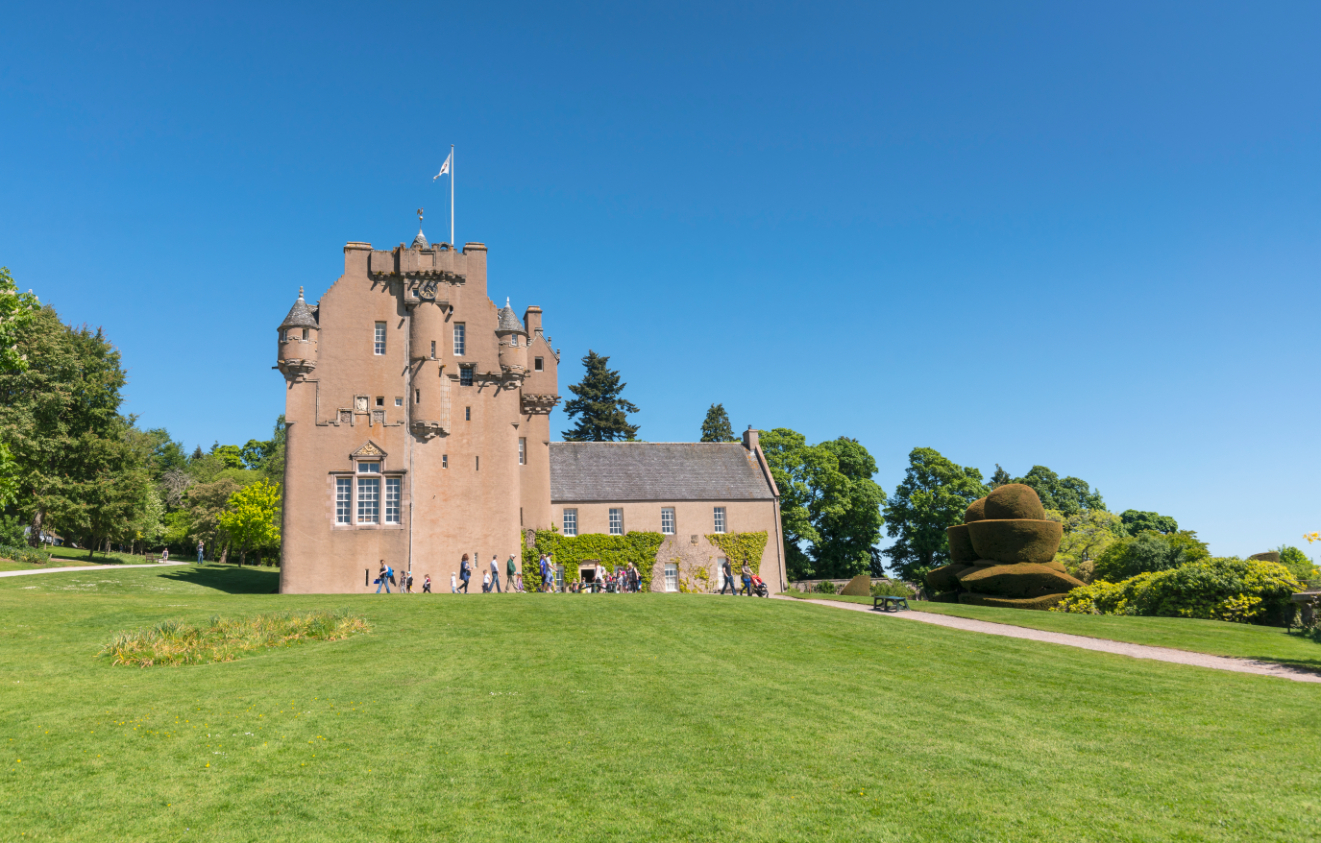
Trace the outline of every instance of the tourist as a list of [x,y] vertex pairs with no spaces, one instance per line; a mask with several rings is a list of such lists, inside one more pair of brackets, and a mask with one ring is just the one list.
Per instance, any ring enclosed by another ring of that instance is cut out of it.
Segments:
[[483,593],[491,593],[491,576],[490,572],[486,572],[483,577],[482,590]]
[[720,590],[719,594],[724,594],[727,587],[732,596],[736,596],[737,592],[734,583],[731,564],[728,558],[722,558],[722,565],[721,569],[723,584]]
[[407,593],[411,593],[413,582],[413,575],[410,569],[403,574],[404,589]]
[[541,582],[541,591],[549,591],[549,566],[546,553],[542,552],[540,556],[539,561],[539,570]]
[[432,593],[432,585],[430,576],[428,574],[424,576],[423,587],[422,591],[427,594]]
[[510,590],[514,590],[514,581],[517,574],[517,566],[515,560],[515,554],[511,553],[506,564],[506,585]]
[[515,586],[514,590],[519,593],[524,593],[524,585],[522,575],[521,573],[515,573]]
[[203,561],[204,544],[202,540],[199,540],[197,546],[197,563],[202,565]]
[[169,550],[167,546],[164,550],[161,557],[161,562],[169,562]]
[[629,569],[630,590],[634,593],[638,593],[640,589],[640,573],[634,564],[630,562]]
[[741,593],[746,593],[747,596],[752,596],[751,584],[752,580],[752,573],[750,568],[745,561],[741,568],[742,588]]
[[496,593],[501,593],[499,577],[499,569],[498,556],[493,553],[490,563],[490,590]]
[[393,575],[392,569],[388,567],[382,558],[380,562],[377,581],[378,585],[377,594],[381,593],[383,587],[387,594],[391,593],[390,588],[390,582]]
[[456,576],[455,572],[451,572],[451,593],[453,594],[457,593]]
[[469,583],[471,576],[471,572],[468,554],[463,554],[461,561],[461,565],[459,577],[462,584],[461,588],[465,594],[469,594]]

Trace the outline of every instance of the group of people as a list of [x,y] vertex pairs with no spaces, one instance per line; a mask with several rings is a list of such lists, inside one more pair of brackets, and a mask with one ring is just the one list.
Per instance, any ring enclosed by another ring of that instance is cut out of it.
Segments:
[[[562,590],[571,593],[638,593],[641,589],[641,576],[634,563],[610,573],[602,566],[597,567],[591,579],[580,578],[565,584],[562,588],[557,585],[553,557],[543,552],[538,561],[540,580],[538,591],[551,592]],[[500,577],[501,573],[498,555],[492,554],[489,566],[482,579],[482,593],[525,592],[523,578],[516,561],[516,554],[510,554],[505,564],[506,587],[502,590]],[[412,571],[404,571],[398,583],[393,568],[381,559],[377,579],[372,582],[378,585],[376,593],[391,593],[391,586],[396,585],[401,593],[412,593],[414,582]],[[719,593],[743,594],[753,596],[753,573],[745,562],[741,567],[741,588],[736,588],[731,564],[727,558],[722,560],[723,585]],[[451,574],[451,593],[468,593],[473,572],[468,553],[461,557],[460,571]],[[422,593],[432,593],[432,582],[429,573],[422,582]]]
[[[493,554],[489,564],[489,570],[483,574],[482,592],[486,593],[507,591],[512,592],[524,592],[522,575],[517,567],[515,554],[510,554],[506,563],[506,588],[502,589],[500,583],[500,566],[497,555]],[[457,575],[451,572],[451,593],[469,593],[472,571],[468,554],[464,554],[461,559],[460,569]]]

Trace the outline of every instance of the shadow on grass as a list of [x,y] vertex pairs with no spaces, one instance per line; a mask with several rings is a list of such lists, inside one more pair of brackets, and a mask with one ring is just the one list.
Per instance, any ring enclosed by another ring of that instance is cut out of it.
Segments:
[[278,569],[212,565],[204,565],[175,568],[161,574],[162,578],[182,582],[231,594],[278,594],[279,574]]

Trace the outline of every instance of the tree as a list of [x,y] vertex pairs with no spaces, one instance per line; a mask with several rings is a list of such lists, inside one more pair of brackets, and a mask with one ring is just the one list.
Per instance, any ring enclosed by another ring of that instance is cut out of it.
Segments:
[[931,448],[915,448],[909,455],[910,467],[883,511],[888,535],[897,541],[883,552],[890,560],[890,566],[907,579],[919,579],[927,570],[949,563],[949,550],[946,528],[962,523],[966,509],[973,501],[988,494],[990,490],[983,484],[981,472],[975,468],[958,466]]
[[280,539],[279,516],[282,499],[281,484],[261,480],[233,493],[218,518],[219,526],[223,528],[240,550],[240,565],[245,564],[247,551],[253,550],[260,551],[277,545]]
[[1032,487],[1038,494],[1045,508],[1060,511],[1066,518],[1085,510],[1105,510],[1105,505],[1099,491],[1093,491],[1087,482],[1075,477],[1060,478],[1057,473],[1044,466],[1033,466],[1026,476],[1010,481]]
[[1210,557],[1209,551],[1206,544],[1198,540],[1194,531],[1180,531],[1169,535],[1153,532],[1143,532],[1134,537],[1120,539],[1105,550],[1094,562],[1094,579],[1116,582],[1144,573],[1171,569]]
[[186,496],[186,508],[189,524],[187,536],[190,543],[200,540],[210,547],[215,558],[219,559],[221,555],[219,544],[223,538],[220,517],[232,496],[245,486],[233,477],[222,476],[210,482],[200,482],[189,489]]
[[995,471],[989,481],[989,485],[992,489],[1015,482],[1008,473],[997,462]]
[[1172,534],[1179,530],[1177,522],[1174,518],[1160,515],[1154,512],[1139,511],[1130,509],[1123,512],[1120,516],[1127,534],[1131,536],[1136,536],[1143,532],[1154,532],[1164,534]]
[[218,443],[212,447],[210,455],[215,458],[221,461],[225,468],[237,468],[241,469],[246,467],[242,449],[235,445],[219,445]]
[[1305,583],[1318,578],[1318,571],[1312,560],[1299,548],[1292,546],[1282,546],[1277,549],[1280,554],[1280,563],[1290,570],[1294,577]]
[[1055,559],[1064,565],[1072,575],[1086,582],[1092,582],[1095,561],[1111,546],[1126,535],[1120,517],[1104,510],[1088,509],[1067,517],[1064,522],[1064,534]]
[[38,299],[31,291],[20,293],[7,267],[0,267],[0,371],[24,371],[28,364],[24,351],[18,347],[19,339],[25,328],[31,321],[40,307]]
[[263,472],[267,479],[283,483],[286,457],[287,431],[288,427],[284,415],[277,416],[272,439],[267,442],[267,456],[262,468]]
[[608,441],[633,440],[640,427],[628,423],[626,414],[639,412],[637,407],[620,396],[626,384],[620,381],[619,373],[606,368],[610,357],[598,355],[590,349],[588,355],[581,359],[586,371],[582,382],[567,387],[576,397],[565,404],[564,409],[570,418],[578,418],[573,430],[561,432],[566,441]]
[[785,542],[787,571],[790,579],[851,577],[872,568],[873,547],[879,540],[883,520],[879,509],[885,501],[885,493],[872,479],[876,469],[875,461],[860,442],[843,437],[810,447],[801,433],[780,428],[760,434],[760,444],[781,495],[781,520]]
[[734,442],[738,441],[734,434],[728,415],[722,404],[712,404],[707,413],[701,428],[701,442]]

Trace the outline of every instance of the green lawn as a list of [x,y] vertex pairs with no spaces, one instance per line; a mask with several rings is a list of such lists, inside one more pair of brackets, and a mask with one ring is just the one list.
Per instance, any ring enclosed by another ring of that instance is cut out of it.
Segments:
[[[43,570],[53,568],[98,564],[122,564],[123,560],[98,554],[94,558],[88,559],[88,551],[76,549],[54,548],[55,553],[48,563],[37,565],[16,561],[6,558],[0,558],[0,572],[6,571],[29,570]],[[139,557],[138,562],[146,561]]]
[[[1316,788],[1318,686],[1146,661],[891,620],[801,603],[679,595],[502,595],[278,596],[271,570],[206,566],[94,571],[0,579],[0,736],[1,826],[6,840],[464,841],[511,840],[1259,841],[1315,839],[1321,792]],[[173,618],[205,623],[212,616],[284,609],[352,609],[375,625],[372,635],[278,649],[232,663],[180,668],[117,668],[93,657],[114,632]]]
[[[1179,618],[1089,615],[916,601],[911,601],[910,606],[917,611],[956,616],[1041,630],[1171,648],[1215,655],[1253,659],[1321,670],[1321,645],[1298,635],[1291,635],[1282,628],[1206,620]],[[820,595],[822,599],[871,605],[872,598]]]

